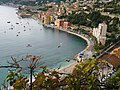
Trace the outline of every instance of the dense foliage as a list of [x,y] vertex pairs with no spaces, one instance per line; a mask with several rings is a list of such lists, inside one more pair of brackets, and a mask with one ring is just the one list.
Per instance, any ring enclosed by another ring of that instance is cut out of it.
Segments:
[[96,52],[100,52],[98,51],[102,49],[105,48],[105,46],[96,44],[94,47],[94,49]]
[[113,0],[112,2],[105,4],[104,5],[105,8],[104,9],[105,12],[110,12],[110,14],[118,14],[119,16],[120,12],[120,4],[116,4],[120,2],[119,0]]
[[100,22],[101,24],[104,20],[107,24],[110,22],[111,18],[108,16],[101,15],[99,11],[94,11],[92,12],[91,12],[88,14],[84,12],[80,12],[79,14],[77,13],[78,14],[74,13],[73,13],[69,15],[68,16],[68,21],[72,23],[74,25],[82,25],[90,27],[94,28],[92,27],[97,27]]
[[20,70],[12,71],[9,72],[7,77],[6,80],[10,85],[14,87],[14,90],[43,90],[41,89],[48,90],[66,90],[102,90],[104,87],[104,90],[112,90],[116,87],[119,88],[119,76],[120,78],[119,70],[116,75],[110,78],[107,83],[100,82],[99,78],[98,80],[100,74],[98,70],[102,68],[97,64],[104,63],[106,62],[104,60],[100,60],[90,59],[88,60],[84,62],[80,62],[75,68],[72,74],[64,73],[60,73],[54,70],[50,70],[45,67],[46,66],[41,66],[42,69],[43,67],[43,71],[35,75],[35,79],[32,84],[32,89],[30,89],[29,85],[30,87],[29,79],[22,74],[21,74]]
[[120,69],[118,69],[118,71],[114,74],[116,75],[114,75],[107,80],[107,85],[108,83],[110,87],[114,87],[114,89],[120,89]]

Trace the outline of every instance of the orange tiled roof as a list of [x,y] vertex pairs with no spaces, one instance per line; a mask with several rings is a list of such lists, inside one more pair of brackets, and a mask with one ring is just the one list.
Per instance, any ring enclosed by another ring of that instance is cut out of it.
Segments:
[[103,56],[99,59],[105,60],[111,64],[112,65],[114,66],[112,67],[118,68],[116,67],[120,66],[120,58],[119,58],[114,54],[108,54]]
[[115,49],[112,51],[112,54],[114,54],[119,57],[120,55],[120,47]]

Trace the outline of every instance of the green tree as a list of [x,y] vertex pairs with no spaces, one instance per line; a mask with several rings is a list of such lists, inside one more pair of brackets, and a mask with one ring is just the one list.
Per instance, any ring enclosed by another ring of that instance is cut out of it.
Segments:
[[106,46],[98,44],[94,46],[94,50],[98,52]]
[[6,82],[11,84],[9,85],[14,87],[14,90],[25,90],[28,82],[30,80],[22,74],[21,75],[21,71],[19,70],[13,70],[15,71],[11,70],[10,70],[7,76],[6,81]]
[[38,90],[42,89],[51,90],[56,90],[57,89],[60,82],[60,80],[59,73],[53,70],[54,71],[46,70],[40,73],[36,74],[35,81],[33,83],[33,90]]
[[100,16],[101,15],[99,11],[94,11],[89,14],[89,18],[93,21],[96,21]]
[[112,89],[117,90],[119,90],[120,88],[120,69],[118,69],[116,73],[111,77],[107,80],[107,85],[108,83],[109,87],[112,87]]
[[80,62],[76,67],[74,70],[72,75],[68,77],[67,76],[67,81],[69,88],[68,86],[68,90],[100,90],[98,77],[99,73],[98,71],[99,69],[97,65],[97,63],[95,59],[90,59],[84,62]]
[[[107,83],[100,82],[98,78],[100,77],[100,73],[99,70],[103,67],[100,67],[100,62],[103,65],[102,63],[106,63],[107,62],[103,60],[89,59],[83,62],[79,62],[76,66],[72,74],[64,73],[60,73],[54,70],[52,70],[46,69],[46,66],[41,66],[42,69],[43,67],[43,71],[35,75],[35,80],[36,81],[32,82],[32,90],[54,90],[58,89],[63,90],[102,90],[103,86],[106,89],[112,89],[117,88],[117,90],[120,86],[120,70],[114,75],[116,76],[111,77],[107,82]],[[29,86],[27,87],[28,82],[28,78],[27,78],[23,75],[19,74],[21,73],[19,72],[20,73],[12,71],[8,74],[7,81],[11,82],[11,84],[14,88],[14,90],[30,90]],[[62,78],[61,76],[62,74]]]

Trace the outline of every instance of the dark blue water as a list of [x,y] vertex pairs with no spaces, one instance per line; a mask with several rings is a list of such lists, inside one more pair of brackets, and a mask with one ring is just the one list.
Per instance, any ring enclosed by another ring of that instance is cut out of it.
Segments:
[[[72,63],[74,61],[66,62],[66,59],[71,58],[76,54],[80,52],[84,49],[85,49],[87,45],[85,41],[82,39],[78,37],[61,31],[43,27],[38,21],[31,18],[23,19],[19,18],[16,14],[17,11],[16,8],[9,7],[5,6],[0,6],[0,65],[7,65],[8,63],[7,64],[8,60],[10,63],[11,59],[11,56],[15,57],[19,59],[28,54],[38,55],[43,57],[40,61],[40,63],[45,63],[42,65],[44,65],[51,69],[56,68],[59,66],[66,66]],[[5,78],[7,71],[6,69],[0,69],[0,83],[2,83]],[[24,67],[24,68],[28,66],[28,63],[23,63],[20,65]],[[62,43],[62,46],[60,48],[56,47],[61,43]],[[26,47],[29,43],[32,47]],[[28,69],[27,71],[26,69],[25,73],[29,73]],[[9,22],[10,20],[10,23],[6,23]],[[15,23],[20,23],[18,24]],[[14,29],[11,29],[12,28]]]

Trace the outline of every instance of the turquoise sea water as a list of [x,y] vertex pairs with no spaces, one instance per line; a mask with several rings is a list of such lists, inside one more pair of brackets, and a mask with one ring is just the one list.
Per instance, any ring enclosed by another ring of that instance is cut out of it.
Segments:
[[[8,63],[7,64],[8,60],[10,63],[11,59],[11,56],[15,57],[20,59],[21,57],[26,55],[29,54],[38,55],[43,57],[40,61],[40,63],[44,63],[43,65],[47,66],[47,67],[52,69],[61,66],[66,66],[72,63],[74,61],[66,62],[66,59],[72,58],[74,55],[80,52],[84,49],[86,48],[87,44],[84,40],[78,37],[61,31],[49,28],[47,28],[43,27],[41,23],[38,22],[38,21],[31,18],[26,18],[22,19],[20,18],[16,15],[17,9],[15,8],[4,6],[0,6],[0,65],[7,65]],[[8,69],[1,69],[0,67],[0,83],[2,83],[6,76],[7,70]],[[26,74],[30,73],[29,72],[29,70],[25,69],[28,67],[28,63],[27,62],[23,62],[22,61],[21,66],[23,66],[25,70],[23,72]],[[56,47],[61,43],[62,43],[62,46],[60,48]],[[29,43],[32,47],[26,47]],[[18,23],[20,24],[15,24]],[[8,23],[9,22],[11,23]]]

